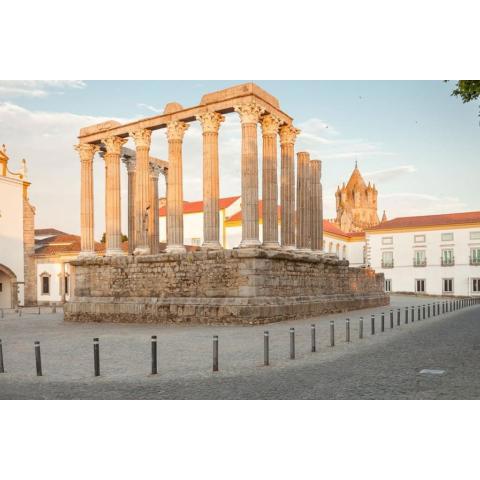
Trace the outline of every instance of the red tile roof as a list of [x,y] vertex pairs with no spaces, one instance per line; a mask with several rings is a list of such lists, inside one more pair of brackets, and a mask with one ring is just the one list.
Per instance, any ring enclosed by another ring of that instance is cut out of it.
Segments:
[[470,212],[430,215],[420,216],[400,217],[381,223],[374,227],[367,229],[367,231],[371,231],[388,229],[407,228],[415,228],[436,226],[480,223],[480,211],[473,211],[475,212]]
[[34,234],[37,236],[49,235],[49,236],[65,234],[66,233],[53,228],[45,228],[43,229],[36,229],[34,230]]
[[[198,213],[203,212],[203,201],[198,201],[192,202],[184,201],[183,204],[184,214],[194,213]],[[220,210],[227,208],[240,198],[240,196],[234,196],[230,197],[227,197],[219,199],[219,206]],[[159,209],[159,216],[166,216],[167,209],[165,205]]]

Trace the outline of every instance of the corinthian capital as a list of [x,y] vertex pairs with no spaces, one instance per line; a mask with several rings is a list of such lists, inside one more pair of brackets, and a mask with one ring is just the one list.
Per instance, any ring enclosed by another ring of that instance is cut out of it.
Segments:
[[136,159],[133,157],[129,155],[123,155],[122,160],[122,162],[126,165],[127,171],[128,173],[133,172],[135,172],[136,166]]
[[180,121],[172,121],[167,123],[167,127],[166,134],[169,141],[173,140],[177,140],[182,141],[186,130],[189,128],[189,125],[184,122]]
[[129,132],[129,136],[133,138],[136,146],[137,148],[142,147],[149,148],[151,143],[151,130],[145,129],[141,129],[131,132]]
[[286,125],[280,128],[280,143],[283,144],[294,144],[297,136],[302,131],[292,126],[294,125]]
[[257,123],[259,122],[260,116],[265,110],[265,109],[254,102],[247,104],[235,105],[234,110],[239,113],[242,124]]
[[203,133],[218,133],[219,128],[221,123],[225,120],[224,116],[217,112],[209,112],[196,116],[196,119],[201,122],[203,131]]
[[102,140],[102,142],[106,148],[106,152],[107,154],[111,154],[120,155],[122,147],[127,141],[128,140],[117,136],[112,136]]
[[99,151],[99,147],[97,145],[89,144],[85,144],[79,144],[74,146],[75,150],[79,152],[80,158],[82,162],[87,162],[92,161],[94,156],[97,151]]
[[262,131],[263,136],[275,135],[279,132],[279,127],[282,121],[277,117],[271,114],[267,114],[269,115],[264,116],[261,121]]

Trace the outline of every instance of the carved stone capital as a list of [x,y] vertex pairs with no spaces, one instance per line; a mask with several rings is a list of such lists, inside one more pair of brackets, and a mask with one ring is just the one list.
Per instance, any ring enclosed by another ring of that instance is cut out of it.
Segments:
[[258,123],[261,115],[265,111],[264,108],[254,102],[250,102],[252,103],[246,104],[234,105],[234,110],[239,113],[242,124],[249,124],[254,123],[254,124]]
[[225,120],[224,116],[217,112],[209,112],[196,116],[196,119],[201,122],[203,131],[203,133],[218,133],[219,128],[221,123]]
[[167,124],[166,134],[169,141],[176,140],[182,141],[186,130],[189,128],[189,125],[184,122],[180,121],[172,121]]
[[264,116],[261,121],[262,133],[263,136],[274,136],[278,133],[280,125],[283,122],[279,118],[271,114],[267,114],[269,115]]
[[99,151],[99,147],[97,145],[89,144],[79,144],[74,146],[75,150],[79,153],[81,161],[82,162],[90,162],[92,161],[95,154],[95,153]]
[[116,136],[112,136],[102,140],[102,142],[106,148],[106,152],[107,154],[111,154],[120,155],[122,150],[122,147],[127,141],[128,140],[121,137]]
[[297,135],[299,135],[301,131],[293,126],[294,125],[285,125],[280,128],[280,143],[283,144],[294,144],[296,140]]
[[129,136],[133,138],[136,146],[138,148],[142,147],[147,148],[149,148],[151,143],[151,130],[145,129],[140,129],[135,131],[129,132]]
[[155,163],[150,163],[149,166],[149,173],[151,178],[158,179],[159,175],[162,171],[162,167]]
[[128,173],[135,172],[136,166],[136,159],[133,157],[129,155],[124,155],[122,158],[122,162],[126,165],[127,171]]

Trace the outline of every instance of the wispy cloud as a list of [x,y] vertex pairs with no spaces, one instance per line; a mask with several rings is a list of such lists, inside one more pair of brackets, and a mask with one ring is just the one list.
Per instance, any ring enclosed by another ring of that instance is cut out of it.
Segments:
[[27,97],[36,97],[38,98],[45,97],[52,94],[61,94],[67,89],[82,89],[86,87],[86,82],[79,80],[17,80],[0,81],[0,98]]
[[158,108],[151,105],[146,104],[142,103],[138,103],[137,106],[138,107],[148,110],[149,110],[155,113],[159,113],[159,114],[163,112],[163,109]]
[[418,170],[412,165],[404,165],[400,166],[394,167],[387,169],[379,170],[371,172],[366,172],[363,177],[368,181],[374,183],[386,182],[394,180],[407,174],[415,173]]

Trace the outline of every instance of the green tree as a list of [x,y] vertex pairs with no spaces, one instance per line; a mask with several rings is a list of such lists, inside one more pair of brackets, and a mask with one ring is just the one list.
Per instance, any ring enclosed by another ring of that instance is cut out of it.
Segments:
[[[101,238],[100,242],[102,243],[106,243],[106,233],[104,232]],[[121,237],[121,241],[124,242],[128,240],[128,237],[122,233]]]
[[[456,86],[451,95],[460,97],[464,104],[475,100],[479,98],[480,94],[480,80],[461,80],[456,83]],[[479,115],[480,117],[480,110]]]

